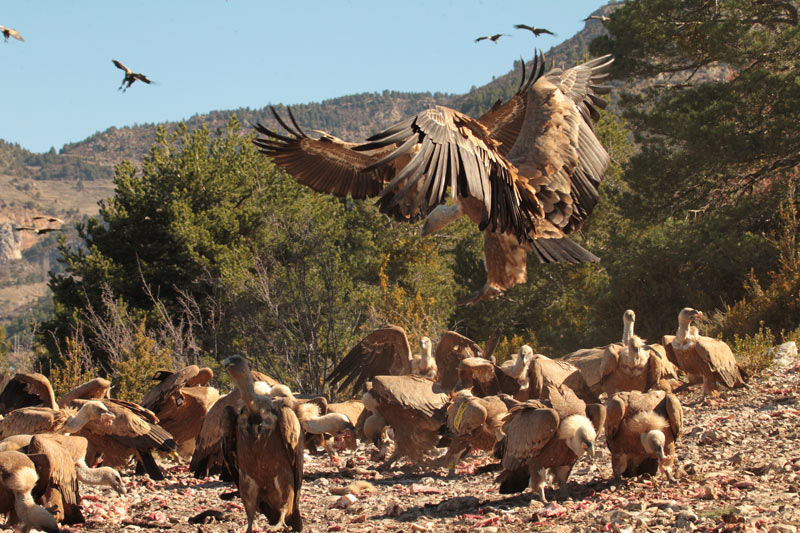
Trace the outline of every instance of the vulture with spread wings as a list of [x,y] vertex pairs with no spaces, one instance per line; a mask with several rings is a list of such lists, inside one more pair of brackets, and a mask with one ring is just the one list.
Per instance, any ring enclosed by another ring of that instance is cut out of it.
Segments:
[[[606,101],[598,95],[609,93],[609,88],[600,86],[613,59],[607,55],[566,70],[553,69],[546,73],[543,54],[534,58],[530,77],[524,74],[518,92],[506,102],[499,101],[478,120],[442,105],[429,108],[356,145],[326,134],[317,139],[306,136],[289,110],[290,125],[271,109],[285,133],[274,132],[260,124],[255,127],[260,136],[253,142],[275,163],[315,191],[361,199],[378,196],[379,210],[403,222],[424,218],[423,235],[433,233],[465,214],[484,231],[484,256],[488,279],[482,288],[462,303],[472,303],[499,295],[512,286],[527,281],[526,258],[529,250],[542,262],[563,262],[576,263],[598,261],[597,257],[566,237],[580,229],[598,200],[598,188],[610,158],[592,130]],[[449,195],[454,202],[446,204]]]
[[354,391],[361,391],[367,382],[380,375],[400,375],[415,374],[438,380],[439,384],[446,390],[450,390],[456,385],[459,363],[465,358],[481,356],[482,350],[476,343],[464,336],[452,331],[445,332],[438,341],[435,351],[429,337],[420,338],[420,353],[414,357],[405,330],[400,326],[388,325],[377,329],[365,336],[332,370],[327,379],[333,385],[339,384],[338,391],[354,383]]

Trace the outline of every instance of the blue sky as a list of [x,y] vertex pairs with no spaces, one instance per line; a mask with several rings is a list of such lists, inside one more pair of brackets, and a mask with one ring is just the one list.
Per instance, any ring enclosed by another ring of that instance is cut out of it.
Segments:
[[[27,42],[0,40],[0,138],[38,152],[80,140],[107,127],[179,120],[212,110],[314,102],[354,93],[391,90],[463,93],[509,71],[515,59],[531,57],[534,46],[547,50],[583,28],[583,19],[607,0],[429,0],[425,1],[297,0],[282,2],[247,0],[4,0],[0,12],[0,25],[17,29]],[[124,74],[110,63],[113,57],[157,83],[149,87],[137,82],[124,95],[117,90]],[[517,23],[546,27],[558,35],[534,38],[530,32],[512,28]],[[474,43],[476,37],[496,33],[510,33],[496,44],[486,41]]]

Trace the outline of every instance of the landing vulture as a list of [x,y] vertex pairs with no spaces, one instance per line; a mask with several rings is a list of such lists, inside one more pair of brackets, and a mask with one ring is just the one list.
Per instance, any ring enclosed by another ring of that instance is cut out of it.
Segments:
[[5,42],[8,42],[9,37],[12,37],[24,43],[24,39],[17,30],[0,25],[0,32],[4,37]]
[[439,432],[446,420],[445,407],[449,401],[449,395],[443,391],[439,385],[421,376],[406,375],[402,376],[376,376],[372,382],[372,388],[364,397],[365,407],[374,402],[376,411],[394,431],[396,447],[393,454],[381,467],[387,468],[400,458],[406,457],[418,465],[426,464],[425,454],[434,448],[440,437]]
[[0,456],[0,513],[10,513],[9,521],[13,523],[18,522],[22,524],[22,531],[29,531],[35,529],[51,533],[56,533],[60,531],[55,517],[49,512],[34,502],[32,491],[37,484],[40,475],[37,471],[36,466],[30,457],[18,451],[1,451]]
[[244,406],[237,412],[233,407],[227,407],[228,419],[223,421],[225,454],[233,462],[238,474],[237,483],[244,505],[248,522],[247,533],[252,533],[256,514],[262,512],[267,516],[269,523],[279,529],[289,526],[296,531],[301,531],[303,523],[299,508],[303,471],[303,431],[294,410],[289,406],[256,392],[253,379],[246,360],[239,356],[230,356],[223,364],[235,382]]
[[420,338],[420,354],[414,357],[405,330],[400,326],[388,325],[373,331],[366,336],[336,365],[327,378],[332,385],[337,384],[340,391],[352,383],[355,391],[363,390],[364,385],[378,375],[400,375],[413,374],[425,376],[429,379],[438,379],[441,385],[449,391],[454,386],[459,362],[466,357],[476,357],[481,355],[481,348],[469,339],[455,332],[449,331],[443,334],[434,351],[429,337]]
[[119,61],[112,58],[112,62],[116,67],[125,72],[123,80],[118,90],[122,90],[123,94],[135,81],[141,81],[144,83],[149,84],[153,83],[143,74],[134,72]]
[[[478,120],[442,105],[427,109],[358,144],[344,142],[328,134],[319,139],[309,138],[301,129],[290,112],[291,127],[273,110],[273,114],[285,131],[277,134],[261,124],[255,127],[260,136],[253,142],[278,165],[315,191],[360,199],[376,196],[381,211],[403,222],[424,218],[423,236],[438,230],[465,214],[484,232],[484,256],[488,279],[482,288],[463,303],[472,303],[499,295],[512,286],[527,281],[526,256],[531,250],[540,262],[595,262],[598,258],[567,238],[581,228],[598,200],[598,188],[610,158],[592,130],[606,101],[598,95],[609,93],[609,88],[600,86],[613,59],[606,55],[567,70],[553,69],[545,73],[545,59],[540,53],[533,61],[531,76],[524,75],[517,93],[508,102],[498,102]],[[445,205],[449,197],[455,202]]]
[[510,410],[503,425],[505,436],[495,449],[495,454],[502,458],[503,471],[497,478],[501,493],[523,492],[527,486],[539,493],[541,500],[545,501],[545,489],[548,469],[559,483],[560,495],[563,499],[568,496],[566,482],[574,464],[585,451],[593,455],[595,439],[605,420],[605,407],[600,404],[587,405],[565,386],[555,387],[551,385],[547,394],[549,405],[537,400],[530,400]]
[[679,327],[676,336],[665,336],[662,341],[671,362],[690,375],[701,375],[703,379],[703,398],[709,395],[716,396],[720,395],[717,390],[720,383],[729,388],[746,387],[741,371],[729,346],[721,340],[699,335],[697,327],[692,325],[693,321],[702,316],[702,312],[691,308],[685,308],[680,311],[678,318]]
[[683,418],[681,405],[675,395],[657,389],[646,393],[636,391],[616,393],[607,402],[605,427],[607,442],[612,455],[612,468],[615,476],[632,476],[644,474],[656,475],[660,471],[664,471],[670,480],[675,480],[672,472],[675,456],[675,442],[682,430]]

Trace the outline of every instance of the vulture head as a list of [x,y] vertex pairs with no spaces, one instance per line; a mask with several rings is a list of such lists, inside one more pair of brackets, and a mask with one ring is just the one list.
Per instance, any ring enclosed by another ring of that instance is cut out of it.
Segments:
[[534,354],[533,349],[528,345],[526,344],[521,346],[518,355],[522,360],[524,364],[529,363],[532,358]]
[[432,348],[432,344],[430,338],[424,335],[420,340],[420,344],[421,350],[423,354],[429,357],[431,353]]
[[678,321],[680,326],[688,327],[692,321],[696,320],[702,317],[704,315],[701,311],[688,307],[681,310],[678,316]]
[[666,439],[662,430],[655,429],[642,434],[640,438],[644,449],[650,454],[658,456],[660,462],[667,458],[664,449]]
[[73,434],[78,432],[89,422],[95,420],[99,420],[102,425],[110,426],[116,418],[102,402],[95,400],[89,400],[79,409],[76,415],[70,418],[63,428],[63,433]]
[[242,355],[232,355],[224,360],[222,364],[225,369],[234,377],[238,375],[242,375],[249,371],[249,365],[247,360]]
[[284,398],[292,400],[295,398],[289,387],[285,385],[281,384],[277,384],[272,386],[269,393],[269,396],[274,399],[279,398]]
[[581,457],[585,451],[592,457],[594,456],[594,443],[597,435],[592,422],[584,415],[575,414],[571,415],[561,422],[558,429],[559,438],[565,441],[570,449],[577,457]]
[[635,322],[635,313],[633,310],[629,309],[624,312],[623,317],[623,321],[625,325],[627,325]]

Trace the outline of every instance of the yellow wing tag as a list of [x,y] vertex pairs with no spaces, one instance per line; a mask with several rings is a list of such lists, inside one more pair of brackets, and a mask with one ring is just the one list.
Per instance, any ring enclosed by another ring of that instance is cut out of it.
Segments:
[[454,424],[456,431],[460,431],[460,426],[465,412],[469,405],[469,401],[464,401],[459,407],[455,415]]

